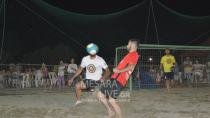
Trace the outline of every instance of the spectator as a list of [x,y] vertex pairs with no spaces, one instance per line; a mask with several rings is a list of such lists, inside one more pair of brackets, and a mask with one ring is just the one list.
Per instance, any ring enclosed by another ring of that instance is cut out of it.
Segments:
[[13,73],[12,72],[13,78],[12,76],[13,80],[13,85],[16,85],[12,87],[16,87],[17,89],[17,87],[21,88],[22,83],[21,85],[22,80],[21,75],[22,70],[22,66],[19,64],[18,63],[15,67],[15,69]]
[[54,72],[49,72],[50,84],[50,88],[55,87],[56,87],[57,83],[57,78],[58,80],[57,74]]
[[25,69],[25,72],[21,73],[21,88],[25,88],[26,86],[26,88],[30,87],[30,79],[29,81],[30,77],[29,78],[30,74],[29,76],[29,70],[27,69]]
[[35,71],[35,85],[37,89],[41,84],[42,77],[42,73],[40,69],[39,69]]
[[181,74],[180,73],[178,64],[176,62],[174,69],[173,68],[174,78],[174,87],[177,87],[182,81]]
[[149,73],[154,80],[156,76],[156,70],[155,69],[151,64],[149,71]]
[[32,68],[29,68],[29,79],[31,87],[31,88],[35,88],[35,81],[34,78],[35,80],[34,75],[34,68],[30,69]]
[[207,63],[206,69],[207,73],[207,78],[209,84],[210,82],[210,59]]
[[[73,78],[73,76],[76,72],[78,68],[77,64],[75,64],[74,58],[72,58],[69,65],[68,66],[67,73],[68,71],[68,77],[66,78],[70,79],[72,76]],[[67,79],[67,81],[68,81],[68,80]]]
[[4,88],[4,78],[5,70],[1,70],[3,71],[0,71],[0,88]]
[[188,86],[191,86],[193,78],[193,65],[191,59],[190,61],[190,57],[186,57],[186,59],[183,63],[184,71],[184,84]]
[[12,83],[11,74],[11,73],[8,69],[5,74],[5,81],[6,87],[12,88],[11,87]]
[[65,65],[61,59],[60,64],[58,68],[58,78],[59,88],[63,88],[64,90],[65,84],[64,77],[65,69]]
[[204,66],[201,64],[200,63],[197,59],[195,64],[193,64],[193,70],[194,76],[193,83],[194,87],[196,84],[196,88],[197,86],[198,80],[199,82],[202,77],[203,79],[203,72]]
[[43,77],[43,85],[46,89],[47,86],[49,86],[49,82],[48,71],[48,67],[47,69],[46,64],[43,63],[41,69],[41,70]]

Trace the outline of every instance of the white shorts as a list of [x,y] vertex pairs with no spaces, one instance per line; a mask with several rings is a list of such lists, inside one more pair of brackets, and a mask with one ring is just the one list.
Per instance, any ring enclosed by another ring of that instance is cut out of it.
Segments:
[[195,72],[194,73],[195,76],[199,76],[202,77],[203,75],[203,73],[199,71]]

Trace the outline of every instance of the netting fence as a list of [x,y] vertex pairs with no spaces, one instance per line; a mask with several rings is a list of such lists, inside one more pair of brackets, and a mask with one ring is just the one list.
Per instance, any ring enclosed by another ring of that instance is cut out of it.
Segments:
[[[158,81],[157,79],[160,74],[160,62],[161,58],[164,54],[164,50],[167,48],[171,49],[171,54],[174,55],[177,62],[177,65],[178,71],[174,73],[174,80],[177,80],[177,84],[181,86],[193,86],[200,87],[209,86],[210,84],[210,47],[204,46],[192,46],[170,45],[157,45],[145,44],[141,44],[138,49],[138,51],[140,55],[139,61],[133,73],[132,78],[129,82],[127,86],[131,89],[136,88],[160,88],[164,87],[164,81]],[[125,46],[120,47],[116,48],[116,52],[115,65],[119,63],[120,61],[128,52]],[[190,72],[190,77],[186,77],[188,73],[189,74]],[[188,63],[190,64],[185,64]]]

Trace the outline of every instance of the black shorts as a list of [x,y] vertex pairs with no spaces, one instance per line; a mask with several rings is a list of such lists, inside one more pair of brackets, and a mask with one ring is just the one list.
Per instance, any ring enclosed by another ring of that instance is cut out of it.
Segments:
[[97,81],[89,79],[84,79],[83,81],[85,85],[87,90],[90,90],[96,88],[94,87],[99,87],[100,85],[100,81]]
[[106,83],[101,84],[101,89],[100,90],[107,98],[111,97],[112,98],[117,99],[117,98],[120,94],[120,93],[122,90],[123,86],[115,79],[112,79],[105,82]]
[[172,80],[174,77],[174,73],[172,72],[165,72],[164,75],[164,79],[167,80]]

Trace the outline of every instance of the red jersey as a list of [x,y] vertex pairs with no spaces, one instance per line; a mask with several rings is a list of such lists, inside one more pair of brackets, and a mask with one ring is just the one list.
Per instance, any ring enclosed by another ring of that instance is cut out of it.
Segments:
[[[126,67],[130,64],[135,65],[137,64],[138,60],[139,57],[138,52],[134,51],[136,52],[131,52],[126,55],[121,61],[118,65],[117,68],[118,69],[120,70]],[[131,71],[124,72],[120,73],[115,73],[110,77],[113,79],[115,79],[116,78],[121,85],[124,86],[125,86],[129,78],[133,71],[133,70]]]

